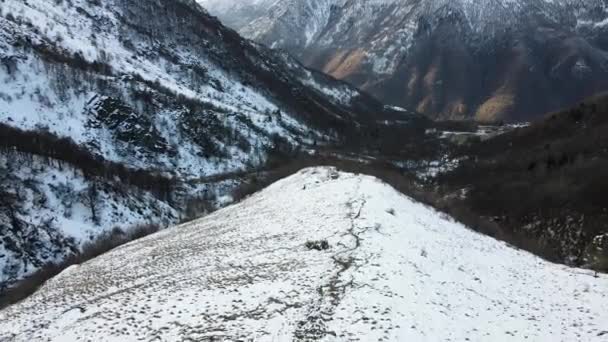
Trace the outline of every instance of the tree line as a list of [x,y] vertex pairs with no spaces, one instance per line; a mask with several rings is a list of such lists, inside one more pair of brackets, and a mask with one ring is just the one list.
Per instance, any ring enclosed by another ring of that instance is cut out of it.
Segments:
[[94,154],[79,145],[69,138],[57,136],[50,132],[41,130],[31,131],[26,131],[0,123],[0,150],[5,153],[18,153],[23,154],[24,160],[38,156],[48,165],[62,166],[67,164],[81,171],[86,179],[91,180],[97,178],[112,180],[118,179],[124,184],[131,185],[151,193],[159,199],[170,203],[172,191],[175,186],[175,179],[146,170],[129,168],[119,163],[108,161],[102,157]]

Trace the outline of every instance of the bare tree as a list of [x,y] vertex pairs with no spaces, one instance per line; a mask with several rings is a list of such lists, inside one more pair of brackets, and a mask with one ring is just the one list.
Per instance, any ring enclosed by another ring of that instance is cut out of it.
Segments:
[[92,183],[87,189],[84,194],[84,199],[85,203],[89,208],[91,212],[91,219],[95,225],[100,225],[100,220],[98,214],[98,209],[97,205],[98,205],[99,194],[96,183],[92,181]]

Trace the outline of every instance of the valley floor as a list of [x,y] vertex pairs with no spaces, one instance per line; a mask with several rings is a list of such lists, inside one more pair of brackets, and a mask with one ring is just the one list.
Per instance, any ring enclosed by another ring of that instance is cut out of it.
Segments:
[[279,182],[239,203],[197,221],[173,228],[128,244],[82,265],[69,268],[28,299],[0,312],[0,341],[75,341],[79,340],[114,341],[254,340],[259,341],[323,340],[330,341],[600,341],[608,338],[608,276],[554,264],[472,231],[430,208],[415,202],[375,178],[339,172],[331,168],[310,168]]

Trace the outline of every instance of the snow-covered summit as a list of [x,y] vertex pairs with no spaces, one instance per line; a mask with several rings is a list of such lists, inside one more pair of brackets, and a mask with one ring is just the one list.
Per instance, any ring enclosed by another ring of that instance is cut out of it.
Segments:
[[[276,28],[262,25],[269,18],[283,23],[269,22],[274,25],[297,25],[304,24],[304,31],[294,33],[310,37],[315,37],[323,33],[332,19],[332,15],[348,15],[351,20],[356,19],[360,21],[377,18],[379,8],[385,10],[381,15],[390,16],[398,14],[405,15],[416,13],[418,18],[424,16],[430,18],[438,14],[454,14],[461,12],[469,25],[478,31],[495,30],[520,21],[522,16],[530,15],[530,11],[543,16],[545,19],[570,26],[591,26],[600,27],[606,25],[605,20],[608,9],[605,2],[598,0],[581,1],[577,0],[427,0],[420,1],[403,0],[286,0],[196,0],[214,14],[219,15],[228,25],[235,26],[241,23],[248,27],[245,31],[256,39]],[[300,19],[304,15],[309,21],[299,20],[295,22],[286,21],[288,17]],[[260,20],[256,17],[261,15],[266,19]],[[410,21],[413,17],[407,17],[403,19]],[[312,25],[312,21],[321,25]],[[358,19],[353,14],[361,15]],[[564,19],[575,19],[573,20],[560,21]],[[342,37],[335,37],[338,41]],[[409,34],[414,34],[411,29]]]
[[339,172],[331,168],[311,168],[281,181],[242,202],[195,222],[179,226],[121,247],[85,264],[67,269],[27,300],[0,312],[0,341],[75,341],[86,337],[95,341],[180,340],[242,340],[271,341],[314,340],[434,341],[443,340],[499,341],[516,340],[546,341],[605,340],[608,317],[608,277],[595,278],[587,271],[552,264],[472,231],[431,209],[412,200],[375,178]]

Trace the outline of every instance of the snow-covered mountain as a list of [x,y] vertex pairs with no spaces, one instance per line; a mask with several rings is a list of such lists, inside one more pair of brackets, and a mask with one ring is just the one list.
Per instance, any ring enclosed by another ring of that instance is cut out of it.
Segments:
[[306,64],[366,89],[384,101],[404,107],[414,108],[433,117],[445,119],[475,118],[484,121],[511,120],[528,120],[549,111],[571,106],[584,97],[608,87],[608,4],[602,0],[304,0],[199,0],[203,5],[243,35],[272,47],[286,49]]
[[340,172],[330,168],[311,168],[281,181],[248,199],[195,222],[176,227],[121,247],[87,263],[72,267],[48,282],[33,296],[0,312],[0,341],[78,341],[86,338],[96,341],[185,340],[326,341],[489,341],[604,341],[607,335],[608,276],[595,277],[588,271],[553,264],[472,231],[430,208],[415,202],[375,178]]
[[223,26],[195,2],[187,0],[116,0],[102,1],[80,0],[1,0],[0,6],[0,123],[2,130],[0,167],[0,292],[5,280],[16,280],[47,263],[60,260],[77,249],[81,243],[119,225],[123,228],[145,222],[176,223],[183,216],[186,198],[220,198],[236,184],[227,181],[213,187],[189,181],[264,164],[270,150],[333,141],[382,118],[412,118],[405,113],[394,111],[345,83],[305,68],[287,55],[244,40],[234,31]]

